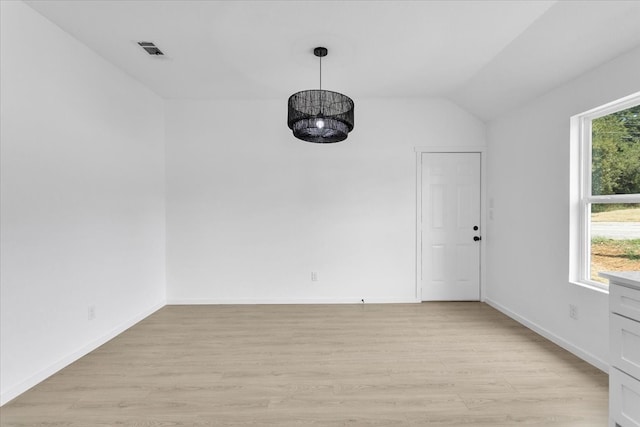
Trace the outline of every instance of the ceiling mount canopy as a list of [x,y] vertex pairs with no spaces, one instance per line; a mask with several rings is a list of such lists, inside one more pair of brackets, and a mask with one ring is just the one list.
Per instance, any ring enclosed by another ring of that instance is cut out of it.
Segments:
[[313,54],[320,59],[320,84],[318,90],[306,90],[295,93],[288,98],[288,127],[292,130],[295,137],[308,142],[319,143],[333,143],[345,140],[354,126],[354,103],[352,99],[340,93],[322,89],[322,57],[327,56],[328,50],[323,47],[316,47]]

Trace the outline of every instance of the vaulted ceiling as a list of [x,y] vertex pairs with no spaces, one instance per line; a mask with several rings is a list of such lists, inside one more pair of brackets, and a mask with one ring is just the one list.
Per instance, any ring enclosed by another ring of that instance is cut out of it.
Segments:
[[[346,93],[354,99],[372,97],[447,97],[483,119],[490,119],[575,77],[588,70],[640,45],[640,1],[550,1],[546,0],[524,1],[234,1],[33,0],[25,2],[110,62],[166,99],[195,98],[286,99],[292,92],[318,87],[318,61],[312,52],[315,46],[327,46],[329,54],[323,61],[323,88]],[[153,41],[166,55],[161,57],[149,56],[137,45],[137,41]]]

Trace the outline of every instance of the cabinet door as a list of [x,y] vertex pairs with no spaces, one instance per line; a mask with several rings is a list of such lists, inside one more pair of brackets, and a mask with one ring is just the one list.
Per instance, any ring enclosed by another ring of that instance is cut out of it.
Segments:
[[610,355],[611,359],[610,364],[625,372],[635,378],[640,379],[640,322],[635,321],[615,314],[610,314]]
[[640,321],[640,291],[627,287],[615,284],[610,284],[610,312],[619,314],[632,319]]
[[633,427],[640,427],[640,382],[615,368],[611,367],[609,376],[610,380],[610,426]]

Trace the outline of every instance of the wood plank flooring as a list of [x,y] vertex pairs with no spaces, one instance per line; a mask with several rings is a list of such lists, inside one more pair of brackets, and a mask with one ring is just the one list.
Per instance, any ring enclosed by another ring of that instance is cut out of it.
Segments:
[[0,426],[432,426],[508,426],[519,425],[599,427],[607,425],[608,376],[483,303],[425,303],[421,304],[184,306],[167,306],[0,409]]

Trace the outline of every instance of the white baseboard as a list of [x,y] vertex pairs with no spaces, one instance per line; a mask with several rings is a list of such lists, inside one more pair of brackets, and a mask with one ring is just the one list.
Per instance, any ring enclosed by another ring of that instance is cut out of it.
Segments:
[[12,400],[57,372],[89,353],[155,312],[166,305],[164,302],[159,302],[151,307],[116,327],[102,336],[90,342],[81,348],[54,363],[48,367],[40,371],[18,384],[9,388],[0,395],[0,406]]
[[484,302],[542,336],[587,362],[606,373],[609,371],[609,364],[601,359],[567,341],[544,328],[533,322],[519,315],[498,303],[487,298]]
[[[229,305],[233,304],[242,305],[274,304],[362,304],[362,300],[357,298],[335,299],[222,299],[200,298],[195,299],[183,298],[169,298],[166,305]],[[364,304],[390,304],[394,303],[399,304],[420,303],[420,301],[413,298],[401,299],[387,299],[381,298],[367,299],[365,297]]]

